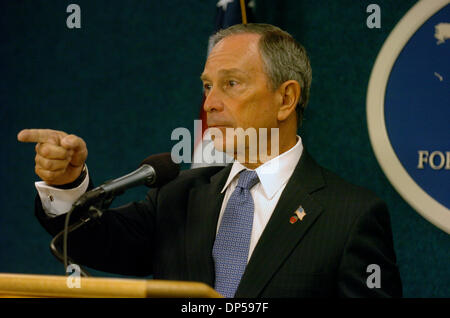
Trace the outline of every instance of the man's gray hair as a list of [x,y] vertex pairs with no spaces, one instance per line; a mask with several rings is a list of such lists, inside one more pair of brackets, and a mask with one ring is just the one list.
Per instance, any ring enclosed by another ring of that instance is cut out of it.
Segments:
[[309,59],[306,52],[305,48],[300,44],[288,33],[275,26],[267,24],[257,24],[250,23],[248,24],[238,24],[225,29],[220,30],[212,37],[211,41],[213,46],[226,37],[237,34],[252,33],[261,35],[258,45],[260,53],[262,57],[264,70],[269,79],[270,89],[275,90],[283,83],[289,80],[295,80],[300,84],[301,90],[301,94],[297,108],[298,122],[300,124],[303,116],[303,112],[308,102],[310,89],[312,78],[312,72]]

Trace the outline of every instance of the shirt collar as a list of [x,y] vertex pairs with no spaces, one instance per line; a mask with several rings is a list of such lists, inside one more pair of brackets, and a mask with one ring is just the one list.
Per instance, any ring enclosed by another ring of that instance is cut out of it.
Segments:
[[[272,199],[279,189],[289,180],[301,156],[303,149],[302,140],[300,136],[297,136],[297,142],[294,147],[267,162],[255,169],[263,189],[268,199]],[[225,191],[239,173],[247,168],[238,161],[234,161],[233,165],[227,180],[221,192],[222,193]]]

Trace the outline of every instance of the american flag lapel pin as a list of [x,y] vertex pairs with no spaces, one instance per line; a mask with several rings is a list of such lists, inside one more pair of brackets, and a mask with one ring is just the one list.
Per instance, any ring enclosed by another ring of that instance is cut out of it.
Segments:
[[298,209],[296,210],[294,215],[290,218],[289,222],[292,224],[296,223],[299,219],[301,222],[306,215],[306,213],[302,206],[300,205]]

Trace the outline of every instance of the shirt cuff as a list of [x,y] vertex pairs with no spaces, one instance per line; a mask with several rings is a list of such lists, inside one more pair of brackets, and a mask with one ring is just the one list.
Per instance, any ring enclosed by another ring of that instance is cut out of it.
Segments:
[[86,172],[86,176],[81,184],[75,188],[69,189],[62,189],[54,187],[49,185],[44,181],[35,182],[35,186],[37,190],[42,203],[42,206],[46,214],[50,217],[55,217],[69,212],[72,207],[72,205],[79,197],[85,193],[88,187],[89,183],[89,174]]

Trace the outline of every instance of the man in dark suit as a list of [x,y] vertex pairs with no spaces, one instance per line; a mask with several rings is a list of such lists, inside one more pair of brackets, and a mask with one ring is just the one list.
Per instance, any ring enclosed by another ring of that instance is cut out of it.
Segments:
[[[396,263],[389,217],[386,205],[368,190],[352,185],[315,163],[304,147],[296,131],[308,100],[311,81],[311,71],[305,50],[288,33],[269,25],[250,24],[233,26],[216,34],[213,48],[209,55],[201,77],[205,93],[205,107],[209,127],[215,129],[214,144],[217,149],[225,150],[238,160],[226,167],[210,167],[183,171],[178,178],[159,188],[150,191],[145,200],[107,211],[99,220],[70,234],[68,250],[75,261],[101,270],[133,275],[152,275],[160,279],[188,280],[205,282],[229,297],[398,297],[402,294],[400,277]],[[76,136],[52,130],[23,130],[18,137],[19,141],[36,142],[36,172],[44,181],[38,184],[39,195],[36,200],[36,216],[50,233],[55,234],[63,228],[64,214],[72,203],[67,198],[71,195],[75,198],[88,189],[89,179],[85,164],[87,149],[83,140]],[[276,149],[265,156],[249,151],[253,144],[250,138],[244,138],[243,147],[239,147],[239,134],[227,135],[227,129],[255,130],[259,147],[261,147],[261,132],[271,128],[265,149]],[[279,138],[272,139],[271,131],[276,131]],[[251,179],[251,185],[243,185]]]

